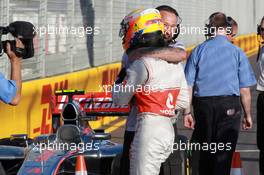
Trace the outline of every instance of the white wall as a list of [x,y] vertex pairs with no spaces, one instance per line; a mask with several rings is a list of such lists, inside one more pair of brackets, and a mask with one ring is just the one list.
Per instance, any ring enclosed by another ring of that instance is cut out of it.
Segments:
[[[0,0],[0,24],[5,25],[15,20],[27,20],[32,22],[37,26],[46,26],[49,24],[55,26],[82,27],[85,21],[89,24],[94,23],[94,27],[100,28],[100,34],[94,36],[93,49],[87,50],[86,43],[91,44],[91,38],[68,35],[63,34],[57,35],[45,35],[38,38],[38,43],[35,57],[31,59],[23,61],[23,79],[26,80],[74,71],[90,67],[88,59],[88,55],[93,55],[95,61],[95,65],[100,65],[120,61],[123,50],[122,49],[121,40],[118,35],[121,20],[129,12],[137,8],[143,8],[156,7],[163,4],[169,5],[176,8],[183,20],[182,25],[189,27],[198,27],[203,28],[210,14],[217,11],[221,11],[234,18],[239,23],[239,34],[244,34],[256,32],[256,26],[264,14],[262,9],[264,6],[264,0],[85,0],[87,7],[82,8],[86,11],[87,16],[83,16],[80,0]],[[202,42],[204,39],[204,35],[199,34],[195,35],[180,35],[179,40],[181,40],[188,46]],[[9,71],[7,59],[0,58],[0,71],[7,75]],[[91,14],[95,14],[93,19]]]

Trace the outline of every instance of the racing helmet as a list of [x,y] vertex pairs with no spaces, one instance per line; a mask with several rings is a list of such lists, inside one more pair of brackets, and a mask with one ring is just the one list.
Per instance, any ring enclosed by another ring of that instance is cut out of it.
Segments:
[[145,34],[149,34],[157,32],[160,32],[163,36],[164,30],[164,26],[162,22],[161,21],[161,16],[158,10],[156,9],[150,8],[148,9],[139,9],[135,10],[130,13],[122,20],[119,35],[123,40],[123,47],[125,51],[134,45],[136,45],[137,41],[141,36]]

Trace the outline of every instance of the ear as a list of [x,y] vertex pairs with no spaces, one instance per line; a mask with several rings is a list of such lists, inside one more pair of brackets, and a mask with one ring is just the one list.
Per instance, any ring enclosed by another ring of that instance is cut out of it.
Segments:
[[177,36],[178,37],[180,33],[180,23],[179,25],[178,23],[176,28],[172,39],[175,40],[176,40]]

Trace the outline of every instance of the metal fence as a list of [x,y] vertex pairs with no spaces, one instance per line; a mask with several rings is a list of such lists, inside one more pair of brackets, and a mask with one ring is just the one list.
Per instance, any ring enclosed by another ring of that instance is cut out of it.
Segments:
[[[22,73],[23,80],[28,80],[60,74],[62,74],[104,64],[120,61],[122,50],[121,41],[118,35],[120,21],[127,13],[137,8],[156,7],[162,4],[169,5],[176,8],[183,19],[183,25],[191,26],[203,27],[206,20],[211,13],[217,11],[223,11],[236,18],[241,26],[241,33],[249,33],[253,31],[261,15],[260,7],[264,5],[261,0],[246,0],[242,1],[238,0],[233,0],[230,8],[230,1],[226,0],[221,1],[213,0],[188,0],[184,1],[176,0],[78,0],[0,0],[0,26],[7,26],[10,22],[18,20],[29,21],[33,23],[39,30],[37,37],[34,39],[35,49],[35,57],[27,60],[23,60],[23,69]],[[201,42],[205,38],[199,34],[197,35],[181,35],[179,39],[184,41],[187,46]],[[6,56],[0,57],[0,72],[8,76],[10,67]],[[9,35],[8,38],[13,38]],[[242,8],[235,8],[239,6]]]

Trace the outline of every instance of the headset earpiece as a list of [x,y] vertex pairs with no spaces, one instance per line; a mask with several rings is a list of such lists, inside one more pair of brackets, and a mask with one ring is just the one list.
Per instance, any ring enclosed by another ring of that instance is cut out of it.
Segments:
[[261,35],[261,26],[259,25],[257,25],[257,35]]
[[257,34],[260,35],[261,35],[261,26],[263,22],[264,24],[264,16],[263,16],[259,25],[257,25]]
[[180,24],[177,24],[177,26],[173,35],[172,41],[173,40],[174,42],[179,35],[180,33]]
[[229,15],[227,18],[226,16],[226,20],[227,26],[232,28],[232,19]]
[[205,37],[207,38],[208,36],[209,38],[213,36],[215,31],[212,27],[210,23],[206,24],[205,25],[206,30],[207,28],[207,33],[205,33]]
[[230,31],[229,35],[232,35],[233,31],[233,26],[232,21],[233,21],[232,17],[228,16],[226,18],[226,22],[228,29],[228,31]]
[[175,32],[174,32],[172,40],[175,41],[178,36],[179,36],[180,32],[180,25],[182,21],[182,19],[179,15],[178,13],[174,14],[177,16],[177,23],[178,23],[176,27]]

